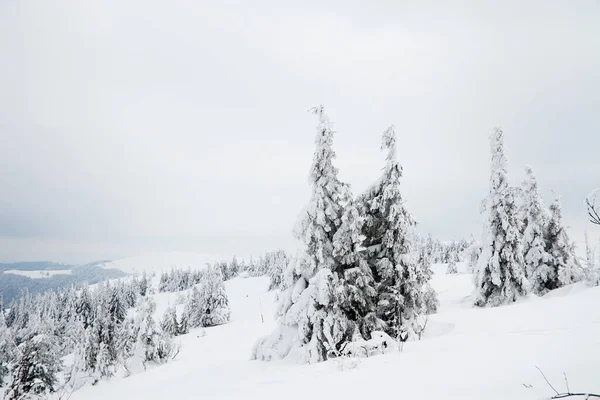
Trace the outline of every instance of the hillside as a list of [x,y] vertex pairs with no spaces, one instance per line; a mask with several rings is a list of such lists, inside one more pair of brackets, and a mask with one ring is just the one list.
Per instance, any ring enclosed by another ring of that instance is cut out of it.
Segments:
[[[182,345],[181,353],[171,363],[125,378],[117,378],[83,388],[72,395],[71,400],[132,399],[226,399],[243,398],[267,400],[272,399],[338,398],[359,399],[387,397],[394,393],[403,398],[414,399],[548,399],[553,393],[535,367],[539,366],[557,389],[564,390],[564,372],[573,391],[600,391],[600,287],[590,288],[580,283],[550,293],[542,298],[532,296],[516,304],[498,308],[474,309],[468,300],[472,289],[470,274],[445,275],[445,266],[437,264],[432,282],[440,297],[440,312],[430,317],[426,333],[421,341],[405,343],[403,351],[362,359],[338,359],[312,365],[298,365],[285,362],[262,362],[250,360],[252,346],[258,337],[271,331],[274,325],[275,293],[266,291],[269,281],[265,278],[236,278],[226,283],[232,311],[232,321],[228,324],[207,329],[202,337],[200,328],[180,337]],[[164,293],[156,296],[158,315],[175,299],[176,293]],[[261,323],[261,304],[266,321]]]
[[221,259],[215,256],[189,252],[163,252],[161,253],[151,253],[124,258],[104,263],[103,267],[107,269],[116,269],[129,274],[140,274],[143,272],[150,273],[159,273],[164,270],[177,269],[190,269],[195,270],[204,268],[207,264],[215,262]]

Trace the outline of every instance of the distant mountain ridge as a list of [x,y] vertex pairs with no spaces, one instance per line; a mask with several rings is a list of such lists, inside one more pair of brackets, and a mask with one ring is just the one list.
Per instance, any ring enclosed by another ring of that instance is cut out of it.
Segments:
[[[25,291],[34,294],[46,292],[46,291],[69,286],[80,286],[85,283],[92,284],[98,283],[107,280],[122,277],[128,275],[119,269],[105,268],[104,265],[109,261],[98,261],[79,266],[45,261],[35,261],[32,262],[0,263],[0,297],[6,305],[13,299],[18,297]],[[54,275],[42,278],[32,278],[25,276],[4,272],[9,270],[26,271],[43,271],[70,270],[71,274],[66,274]]]

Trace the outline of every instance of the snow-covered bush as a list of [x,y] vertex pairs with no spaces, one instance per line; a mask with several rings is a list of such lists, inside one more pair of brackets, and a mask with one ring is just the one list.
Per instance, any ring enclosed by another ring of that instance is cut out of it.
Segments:
[[364,357],[363,358],[378,354],[383,354],[389,352],[398,351],[398,342],[382,331],[373,331],[371,334],[371,339],[367,340],[363,340],[361,339],[346,343],[342,350],[342,354],[345,356],[360,357]]

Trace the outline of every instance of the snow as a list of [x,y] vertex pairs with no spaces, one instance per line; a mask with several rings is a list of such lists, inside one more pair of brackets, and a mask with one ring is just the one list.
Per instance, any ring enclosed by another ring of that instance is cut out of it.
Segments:
[[129,274],[141,274],[143,271],[149,274],[154,273],[159,273],[165,270],[170,270],[174,268],[181,269],[190,269],[195,270],[205,268],[207,264],[222,261],[222,258],[205,254],[186,252],[163,252],[161,253],[150,253],[116,260],[103,264],[104,268],[113,269],[117,269]]
[[[472,308],[470,297],[473,290],[472,275],[465,273],[466,265],[458,263],[459,274],[445,275],[446,265],[435,265],[432,284],[439,294],[440,308],[438,313],[429,317],[427,328],[421,341],[404,343],[401,352],[394,352],[363,359],[339,359],[311,365],[299,365],[284,361],[250,361],[252,347],[258,338],[273,331],[276,293],[266,291],[269,284],[268,278],[236,278],[226,283],[232,314],[230,323],[214,327],[192,330],[189,334],[177,338],[182,344],[181,353],[172,362],[126,378],[117,378],[80,389],[72,395],[71,400],[170,399],[282,399],[331,398],[360,399],[392,396],[409,399],[548,399],[553,393],[535,367],[539,366],[557,389],[564,390],[563,372],[567,374],[571,391],[600,391],[600,287],[590,288],[581,283],[567,286],[541,297],[531,296],[511,305],[494,308]],[[156,296],[158,319],[179,293],[162,293]],[[261,309],[266,322],[261,322]]]
[[19,275],[35,279],[48,278],[55,275],[69,275],[73,272],[70,270],[31,270],[27,271],[23,270],[5,270],[4,273],[7,274],[12,274]]

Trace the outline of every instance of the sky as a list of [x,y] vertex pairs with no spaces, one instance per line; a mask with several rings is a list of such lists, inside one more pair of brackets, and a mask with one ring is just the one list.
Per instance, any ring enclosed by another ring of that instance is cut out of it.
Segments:
[[179,250],[221,255],[256,254],[278,248],[292,249],[296,244],[291,232],[296,219],[310,195],[308,173],[312,158],[316,121],[307,109],[322,103],[336,127],[335,148],[341,178],[350,183],[355,195],[366,189],[381,173],[385,157],[379,150],[381,133],[392,123],[398,131],[398,156],[404,168],[403,189],[406,206],[419,223],[418,231],[447,241],[482,234],[480,205],[488,190],[490,152],[488,138],[495,125],[504,128],[510,180],[517,185],[524,177],[524,165],[533,167],[547,203],[557,192],[562,198],[565,221],[573,239],[581,242],[585,229],[597,243],[600,228],[587,223],[584,199],[600,182],[600,4],[596,1],[306,1],[193,1],[189,0],[3,1],[0,9],[0,261],[45,260],[79,263],[159,251]]

